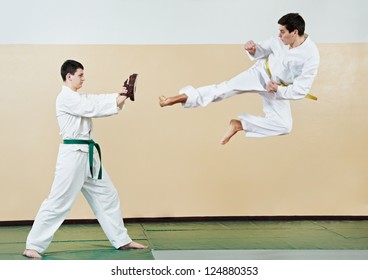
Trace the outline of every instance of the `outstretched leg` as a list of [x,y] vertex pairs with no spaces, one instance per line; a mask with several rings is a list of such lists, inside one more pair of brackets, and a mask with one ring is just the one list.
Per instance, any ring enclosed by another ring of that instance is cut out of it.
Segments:
[[170,97],[160,96],[159,99],[159,103],[161,107],[170,106],[179,103],[184,103],[186,102],[188,97],[187,96],[186,94],[181,94],[176,96]]
[[223,138],[222,138],[220,143],[223,145],[229,142],[230,139],[239,131],[244,130],[242,124],[239,120],[232,119],[230,122],[228,131],[226,133]]

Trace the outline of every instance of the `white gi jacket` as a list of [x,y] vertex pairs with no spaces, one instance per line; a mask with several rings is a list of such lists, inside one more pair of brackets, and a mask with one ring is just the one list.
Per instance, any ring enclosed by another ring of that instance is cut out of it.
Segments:
[[[68,139],[78,139],[87,140],[92,139],[92,117],[105,117],[117,114],[119,109],[116,104],[116,99],[119,94],[83,94],[75,92],[66,86],[62,86],[62,90],[57,97],[56,102],[56,115],[60,129],[60,134],[63,140]],[[79,150],[88,153],[88,145],[71,144],[64,147],[73,151]],[[96,177],[100,166],[100,161],[94,152],[94,166],[93,171],[94,177]]]
[[304,42],[300,46],[290,49],[288,45],[286,46],[279,38],[273,37],[264,42],[257,44],[256,52],[254,56],[250,56],[252,60],[258,60],[260,63],[256,65],[263,74],[266,70],[266,77],[268,74],[265,65],[265,59],[268,59],[269,65],[272,75],[271,79],[279,84],[282,83],[288,86],[285,87],[279,86],[278,90],[275,94],[278,99],[303,99],[309,92],[317,74],[320,61],[319,52],[316,46],[308,36]]

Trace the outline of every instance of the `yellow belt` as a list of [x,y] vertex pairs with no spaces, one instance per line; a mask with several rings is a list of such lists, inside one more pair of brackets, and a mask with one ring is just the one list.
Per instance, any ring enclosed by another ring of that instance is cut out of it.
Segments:
[[[266,60],[265,67],[266,65],[266,69],[270,77],[272,77],[272,75],[269,67],[268,58]],[[305,98],[309,98],[309,99],[317,101],[318,98],[317,97],[313,95],[308,93],[305,97]],[[278,85],[283,86],[288,86],[285,84],[281,83]]]

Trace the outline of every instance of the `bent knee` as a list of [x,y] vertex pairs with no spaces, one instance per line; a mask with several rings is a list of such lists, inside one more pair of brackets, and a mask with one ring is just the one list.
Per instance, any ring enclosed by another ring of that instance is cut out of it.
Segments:
[[281,130],[281,132],[280,134],[286,135],[284,134],[290,134],[292,130],[292,126],[291,124],[289,125],[284,125]]

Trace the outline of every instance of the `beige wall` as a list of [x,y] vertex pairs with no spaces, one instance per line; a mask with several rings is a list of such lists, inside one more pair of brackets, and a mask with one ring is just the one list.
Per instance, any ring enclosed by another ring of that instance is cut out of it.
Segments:
[[[58,146],[60,142],[55,114],[55,99],[61,85],[59,69],[64,60],[70,58],[78,60],[85,65],[86,80],[83,92],[103,93],[119,90],[123,79],[133,72],[140,73],[136,102],[128,103],[124,111],[117,116],[94,120],[95,138],[102,146],[103,161],[120,194],[124,217],[238,216],[275,215],[368,215],[368,148],[368,119],[366,115],[368,95],[363,89],[368,72],[368,44],[320,44],[321,60],[320,71],[312,92],[319,97],[318,102],[307,100],[293,102],[294,129],[291,135],[264,139],[249,139],[239,132],[228,145],[222,146],[218,142],[226,130],[229,120],[244,112],[262,114],[261,98],[255,94],[239,96],[211,105],[206,108],[184,109],[180,107],[160,108],[157,103],[159,94],[175,95],[180,87],[190,84],[197,86],[220,82],[233,76],[251,65],[240,45],[156,45],[152,46],[92,45],[0,45],[0,107],[1,143],[0,172],[1,176],[0,221],[13,220],[33,220],[41,203],[48,193],[52,182]],[[81,195],[68,218],[80,219],[95,218]]]

